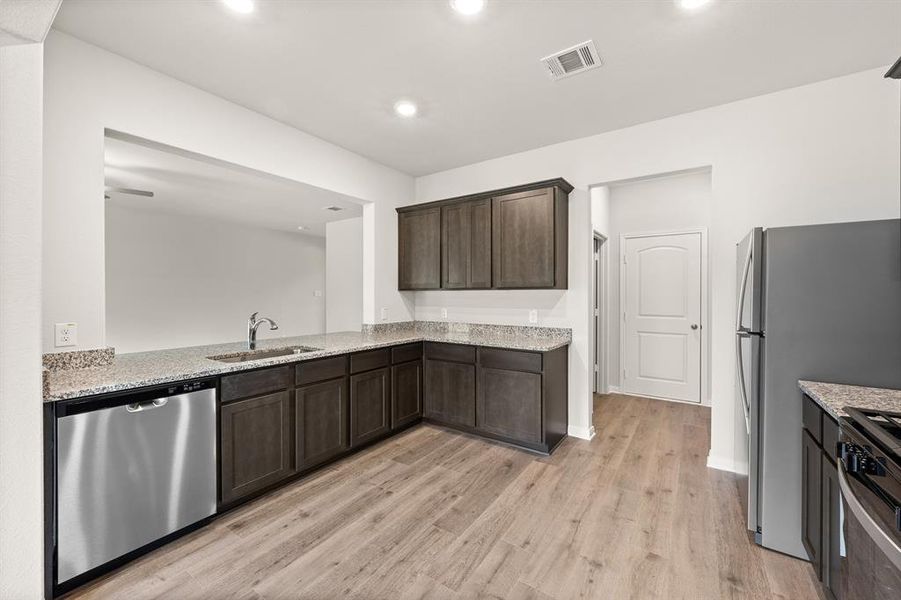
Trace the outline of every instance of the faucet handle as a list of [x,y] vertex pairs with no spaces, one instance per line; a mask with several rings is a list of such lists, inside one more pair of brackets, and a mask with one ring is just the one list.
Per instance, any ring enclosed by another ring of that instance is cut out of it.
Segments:
[[251,314],[248,320],[250,323],[254,323],[256,320],[256,318],[259,313],[257,312],[255,312]]

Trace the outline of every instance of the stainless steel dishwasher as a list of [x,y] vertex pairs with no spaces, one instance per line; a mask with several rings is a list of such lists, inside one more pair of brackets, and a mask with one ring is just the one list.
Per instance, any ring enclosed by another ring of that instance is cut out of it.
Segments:
[[56,553],[54,582],[58,590],[70,588],[127,559],[137,551],[209,517],[216,512],[216,397],[214,380],[204,380],[126,394],[60,404],[56,413]]

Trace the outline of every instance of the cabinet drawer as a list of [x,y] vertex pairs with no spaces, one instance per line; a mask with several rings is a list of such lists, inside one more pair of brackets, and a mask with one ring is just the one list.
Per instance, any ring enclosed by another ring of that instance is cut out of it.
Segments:
[[471,346],[430,342],[425,343],[425,354],[427,358],[431,359],[470,363],[475,363],[475,348]]
[[804,394],[802,402],[802,419],[803,427],[808,430],[811,436],[817,444],[822,444],[822,409],[810,398]]
[[285,389],[290,386],[290,366],[263,369],[221,377],[221,402],[227,402],[243,398],[265,394]]
[[479,348],[479,362],[482,367],[489,368],[540,373],[542,366],[542,358],[540,353],[505,350],[493,348]]
[[346,373],[347,355],[340,355],[301,363],[296,366],[295,375],[295,380],[297,385],[303,385],[344,376]]
[[839,439],[839,424],[824,412],[822,418],[822,446],[825,454],[831,458],[833,462],[837,462],[837,446]]
[[391,349],[391,359],[393,364],[421,359],[422,357],[422,344],[418,342],[417,343],[407,344],[395,347]]
[[350,356],[350,373],[354,374],[388,366],[389,362],[389,349],[386,348],[357,353]]

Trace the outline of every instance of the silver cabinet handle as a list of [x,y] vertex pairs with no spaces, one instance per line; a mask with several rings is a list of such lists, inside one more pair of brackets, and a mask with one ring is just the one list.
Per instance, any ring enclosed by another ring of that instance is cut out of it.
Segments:
[[165,406],[168,402],[168,398],[161,398],[146,402],[127,404],[126,406],[126,410],[131,413],[144,411]]

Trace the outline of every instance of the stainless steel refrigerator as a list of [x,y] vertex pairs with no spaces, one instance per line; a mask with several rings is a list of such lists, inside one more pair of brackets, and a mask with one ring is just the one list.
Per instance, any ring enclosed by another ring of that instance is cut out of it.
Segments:
[[804,559],[808,558],[801,542],[801,399],[798,380],[802,379],[880,387],[901,387],[901,219],[888,220],[774,228],[754,228],[737,246],[738,284],[736,314],[736,393],[745,416],[749,458],[748,493],[748,526],[759,545]]

